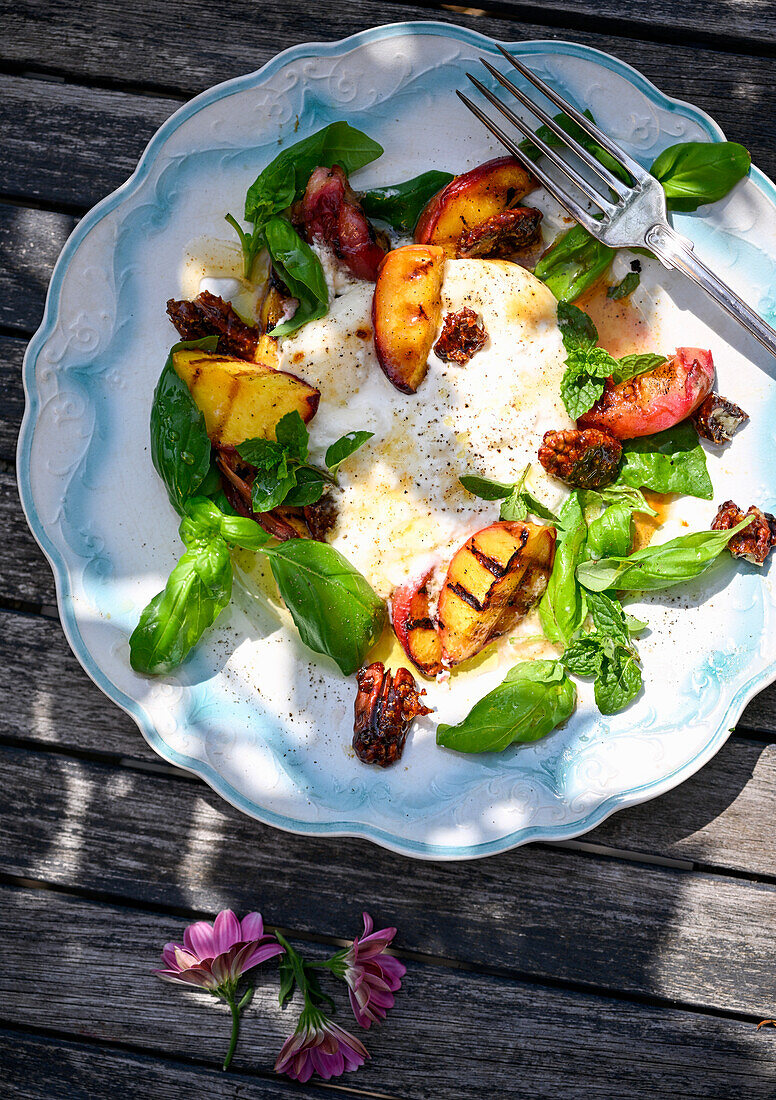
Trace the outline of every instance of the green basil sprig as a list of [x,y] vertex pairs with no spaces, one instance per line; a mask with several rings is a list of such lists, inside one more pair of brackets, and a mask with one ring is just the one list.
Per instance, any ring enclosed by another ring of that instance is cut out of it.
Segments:
[[596,703],[601,713],[609,715],[620,711],[639,693],[643,682],[637,654],[630,640],[631,628],[620,604],[603,593],[589,592],[587,598],[595,629],[574,640],[566,650],[562,660],[567,669],[575,675],[594,678],[594,691]]
[[557,238],[535,266],[534,275],[545,283],[559,301],[572,302],[601,278],[610,266],[616,251],[598,242],[580,225],[575,225]]
[[588,591],[598,592],[614,589],[626,591],[657,591],[691,580],[703,574],[726,548],[731,538],[752,521],[751,515],[727,531],[701,531],[682,536],[661,545],[651,545],[628,557],[616,556],[582,563],[577,568],[577,578]]
[[660,433],[623,442],[623,463],[617,480],[618,484],[647,488],[660,493],[676,492],[708,500],[712,499],[713,489],[706,462],[706,454],[698,439],[697,432],[691,421],[687,420]]
[[543,631],[548,640],[566,647],[582,625],[587,612],[585,595],[577,580],[576,571],[584,552],[587,529],[580,493],[574,490],[566,500],[560,513],[555,558],[552,572],[545,592],[537,608]]
[[229,548],[236,545],[256,551],[270,538],[253,520],[225,514],[211,501],[201,497],[190,500],[186,505],[179,531],[186,550],[171,574],[163,591],[155,596],[142,612],[139,622],[130,638],[130,663],[134,670],[149,674],[164,674],[180,664],[205,631],[230,601],[232,588],[232,567]]
[[529,463],[525,468],[520,478],[514,483],[503,483],[478,475],[463,475],[459,479],[464,488],[475,496],[488,501],[503,500],[500,510],[500,519],[508,521],[524,521],[529,513],[556,525],[560,522],[557,516],[525,488],[525,482],[531,468]]
[[361,194],[360,199],[362,207],[367,216],[380,219],[401,232],[412,233],[422,211],[432,197],[455,178],[451,173],[433,170],[396,185],[371,189]]
[[309,321],[322,317],[327,313],[329,302],[327,284],[321,263],[315,252],[300,236],[286,218],[277,216],[271,218],[263,228],[263,234],[273,265],[292,296],[298,299],[299,304],[292,318],[275,326],[270,333],[275,338],[288,335],[297,330]]
[[551,660],[538,660],[519,663],[508,672],[503,682],[477,702],[467,716],[457,725],[439,724],[436,736],[437,744],[462,753],[501,752],[514,742],[528,742],[541,739],[568,718],[575,708],[576,690],[560,662]]
[[349,675],[360,667],[366,654],[380,635],[385,619],[385,605],[361,574],[336,550],[328,544],[305,539],[293,539],[263,551],[269,556],[271,569],[283,600],[291,615],[304,644],[314,651],[330,656],[344,674]]
[[179,514],[183,514],[186,502],[200,489],[211,468],[211,444],[206,430],[204,417],[194,401],[186,384],[177,374],[173,365],[173,353],[179,350],[192,348],[212,352],[217,349],[218,336],[211,336],[199,340],[177,342],[171,349],[154,392],[150,420],[151,457],[154,467],[165,485],[171,503]]
[[365,166],[383,154],[383,148],[364,133],[340,120],[282,150],[262,171],[246,193],[245,218],[259,229],[274,215],[286,209],[303,194],[313,169],[320,166],[331,168],[336,164],[349,174]]
[[618,360],[604,349],[597,346],[598,332],[591,318],[577,307],[567,302],[560,301],[556,312],[566,353],[566,369],[561,381],[561,393],[567,412],[573,419],[577,419],[590,409],[603,394],[606,381],[610,376],[617,383],[654,368],[665,361],[665,356],[652,353],[626,356]]
[[639,489],[615,483],[599,491],[588,490],[581,494],[587,527],[587,534],[583,557],[594,559],[618,555],[625,556],[631,552],[633,537],[633,515],[637,512],[653,516],[658,515],[650,506]]
[[256,469],[252,490],[252,507],[255,512],[266,512],[282,504],[300,506],[312,504],[321,499],[326,483],[336,484],[336,474],[341,463],[372,437],[373,433],[362,431],[349,432],[330,445],[326,452],[325,463],[328,469],[324,470],[308,462],[309,433],[298,411],[293,410],[282,417],[276,426],[274,441],[261,438],[246,440],[238,446],[238,452],[242,458]]
[[663,151],[652,164],[649,172],[662,183],[669,209],[684,212],[696,211],[699,206],[720,200],[748,173],[751,165],[751,157],[748,151],[738,143],[724,141],[720,142],[685,142],[676,144]]

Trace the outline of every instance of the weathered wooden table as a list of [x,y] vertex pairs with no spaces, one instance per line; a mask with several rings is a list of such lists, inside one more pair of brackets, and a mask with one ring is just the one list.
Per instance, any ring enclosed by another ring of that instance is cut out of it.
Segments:
[[0,516],[0,653],[2,657],[0,868],[0,987],[0,1094],[4,1097],[309,1097],[325,1095],[319,1082],[300,1087],[272,1076],[273,1058],[294,1022],[276,1008],[274,979],[261,977],[231,1075],[217,1069],[229,1029],[225,1011],[151,977],[160,947],[191,919],[229,905],[240,913],[257,907],[290,936],[325,944],[359,931],[361,907],[400,929],[397,945],[409,967],[405,985],[386,1026],[365,1036],[374,1059],[363,1069],[332,1084],[334,1093],[402,1097],[734,1097],[740,1100],[776,1097],[776,1030],[754,1028],[762,1017],[775,1015],[776,879],[776,690],[768,690],[750,705],[726,747],[694,779],[658,801],[619,814],[579,842],[530,847],[476,863],[423,865],[347,839],[307,839],[275,832],[239,815],[198,781],[158,761],[128,718],[103,698],[73,659],[59,627],[51,573],[27,530],[16,495],[13,453],[23,405],[19,370],[26,341],[40,321],[51,266],[79,215],[127,177],[152,132],[182,101],[215,82],[257,68],[283,47],[306,40],[334,39],[381,22],[443,18],[503,39],[573,37],[630,61],[666,91],[706,108],[766,172],[776,176],[776,115],[773,98],[776,9],[766,0],[546,0],[540,9],[517,0],[497,0],[498,15],[460,7],[346,0],[273,0],[224,2],[3,0],[0,40],[3,146],[0,162]]

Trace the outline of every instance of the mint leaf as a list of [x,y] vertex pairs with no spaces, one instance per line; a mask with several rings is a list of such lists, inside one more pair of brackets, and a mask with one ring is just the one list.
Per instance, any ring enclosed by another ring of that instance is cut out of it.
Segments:
[[330,445],[325,454],[325,464],[332,474],[336,474],[342,462],[354,453],[370,439],[373,438],[374,433],[366,431],[352,431],[347,433]]
[[588,349],[570,351],[566,361],[566,369],[561,381],[561,395],[568,413],[571,418],[576,420],[589,410],[603,394],[606,380],[617,363],[604,349],[594,347]]
[[591,318],[582,310],[568,302],[560,301],[557,308],[557,318],[566,352],[584,351],[594,347],[598,340],[598,332]]
[[276,425],[275,434],[278,444],[284,447],[289,457],[303,461],[307,458],[309,434],[303,419],[297,410],[292,410],[281,418]]

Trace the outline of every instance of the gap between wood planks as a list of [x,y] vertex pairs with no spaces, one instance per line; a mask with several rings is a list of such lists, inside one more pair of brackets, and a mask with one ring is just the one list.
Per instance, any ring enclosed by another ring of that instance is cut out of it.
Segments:
[[[414,950],[391,948],[392,953],[405,962],[413,962],[450,971],[475,974],[552,990],[603,997],[610,1001],[636,1004],[647,1007],[677,1009],[695,1015],[758,1024],[763,1014],[746,1012],[739,1009],[694,1003],[680,998],[627,990],[571,978],[560,978],[512,967],[501,967],[431,954]],[[75,885],[65,885],[13,875],[0,871],[0,885],[19,889],[53,894],[59,897],[156,915],[174,917],[188,921],[213,919],[214,914],[209,910],[142,900]],[[266,923],[265,928],[272,933],[278,932],[288,939],[327,951],[348,946],[349,940],[296,929],[282,924]],[[8,1026],[0,1014],[0,1026]]]

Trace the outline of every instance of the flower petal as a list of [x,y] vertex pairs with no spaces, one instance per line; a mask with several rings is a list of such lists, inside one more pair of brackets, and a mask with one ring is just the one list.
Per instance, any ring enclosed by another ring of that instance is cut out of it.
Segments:
[[258,912],[252,912],[247,914],[240,922],[241,932],[240,939],[244,942],[248,942],[254,940],[260,940],[264,935],[263,916]]
[[220,954],[228,952],[230,948],[241,941],[241,934],[240,923],[233,912],[228,909],[220,912],[217,916],[214,923],[214,938],[215,954]]
[[216,953],[213,931],[213,925],[207,921],[199,921],[187,927],[184,932],[184,948],[201,959],[214,957]]
[[177,969],[176,952],[178,950],[183,950],[182,945],[170,942],[164,945],[162,952],[162,959],[169,968]]
[[240,966],[243,973],[255,966],[275,956],[283,954],[284,950],[279,943],[273,940],[269,942],[258,944],[252,943],[245,946],[242,951],[247,953]]

